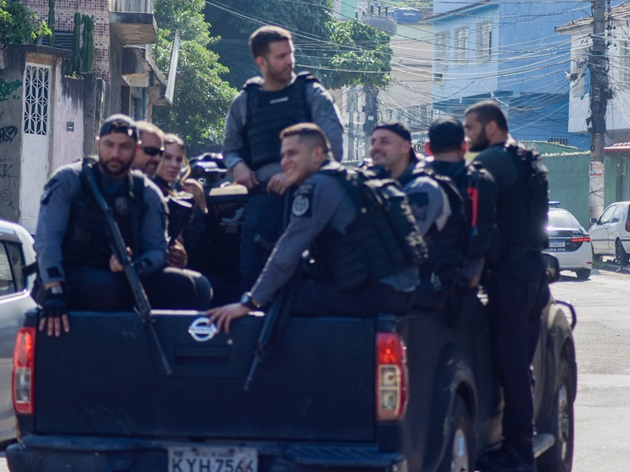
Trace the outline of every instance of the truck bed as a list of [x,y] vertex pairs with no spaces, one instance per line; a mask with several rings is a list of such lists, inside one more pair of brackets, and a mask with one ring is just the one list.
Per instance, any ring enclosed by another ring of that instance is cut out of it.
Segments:
[[367,442],[374,440],[375,319],[330,317],[324,324],[308,318],[293,318],[281,335],[282,341],[271,346],[269,361],[260,365],[248,391],[242,387],[251,362],[263,318],[251,315],[234,324],[229,335],[222,333],[205,342],[195,341],[189,332],[190,325],[201,316],[196,313],[161,312],[155,315],[155,328],[172,374],[167,374],[147,328],[135,313],[72,312],[71,317],[71,332],[57,339],[38,333],[36,344],[34,414],[33,433],[40,435],[82,435],[221,439],[312,440]]

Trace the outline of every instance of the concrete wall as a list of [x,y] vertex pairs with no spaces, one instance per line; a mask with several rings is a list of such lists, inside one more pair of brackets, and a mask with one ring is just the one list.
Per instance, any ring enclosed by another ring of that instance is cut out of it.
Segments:
[[589,153],[582,152],[559,154],[543,155],[543,161],[549,171],[549,180],[550,200],[557,200],[561,202],[561,207],[571,212],[585,229],[589,229]]
[[51,140],[52,148],[50,164],[50,174],[59,167],[80,158],[83,154],[84,131],[83,124],[84,119],[83,106],[83,79],[64,76],[62,71],[63,65],[54,69],[54,78],[52,120],[53,135]]
[[[0,69],[0,103],[0,218],[20,223],[28,215],[29,222],[27,230],[34,231],[33,214],[36,209],[29,209],[29,215],[23,214],[22,201],[34,202],[36,207],[45,180],[56,167],[75,160],[83,155],[84,126],[83,101],[83,80],[64,77],[64,59],[69,53],[64,50],[32,45],[8,46],[3,69]],[[49,152],[41,156],[42,161],[25,165],[23,130],[24,94],[24,71],[26,62],[43,65],[51,67],[48,132],[47,139]],[[43,172],[41,178],[28,177],[38,175]]]
[[6,51],[5,69],[0,70],[0,128],[0,218],[15,222],[19,222],[20,210],[19,206],[20,198],[20,181],[22,137],[22,104],[24,90],[23,86],[24,64],[24,52],[16,48],[9,47]]

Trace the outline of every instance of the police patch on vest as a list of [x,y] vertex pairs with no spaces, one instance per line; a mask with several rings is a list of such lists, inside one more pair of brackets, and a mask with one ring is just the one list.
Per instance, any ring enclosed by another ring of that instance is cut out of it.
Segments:
[[307,216],[311,216],[311,201],[313,190],[313,185],[305,185],[300,187],[295,195],[292,207],[292,215],[298,217]]

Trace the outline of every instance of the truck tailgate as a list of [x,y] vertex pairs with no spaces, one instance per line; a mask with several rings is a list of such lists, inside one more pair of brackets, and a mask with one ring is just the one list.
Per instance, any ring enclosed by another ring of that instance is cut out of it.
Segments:
[[263,317],[248,316],[234,323],[229,335],[222,333],[205,342],[195,341],[189,332],[190,326],[200,315],[170,313],[156,315],[154,326],[173,374],[167,375],[148,330],[134,313],[72,312],[71,317],[71,332],[58,338],[37,334],[34,390],[35,432],[43,434],[100,435],[162,437],[318,440],[337,441],[372,441],[375,432],[374,379],[375,319],[340,317],[312,318],[291,318],[278,341],[272,345],[267,358],[259,367],[249,390],[243,390],[243,384],[250,366]]

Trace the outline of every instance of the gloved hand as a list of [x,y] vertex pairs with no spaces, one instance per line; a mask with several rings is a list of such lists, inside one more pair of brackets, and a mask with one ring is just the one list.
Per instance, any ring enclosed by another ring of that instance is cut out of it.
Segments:
[[46,289],[44,301],[42,305],[43,311],[43,315],[40,322],[39,329],[42,332],[46,326],[48,336],[60,336],[61,332],[61,328],[62,324],[65,332],[69,332],[68,308],[67,307],[65,295],[62,286],[54,286]]

